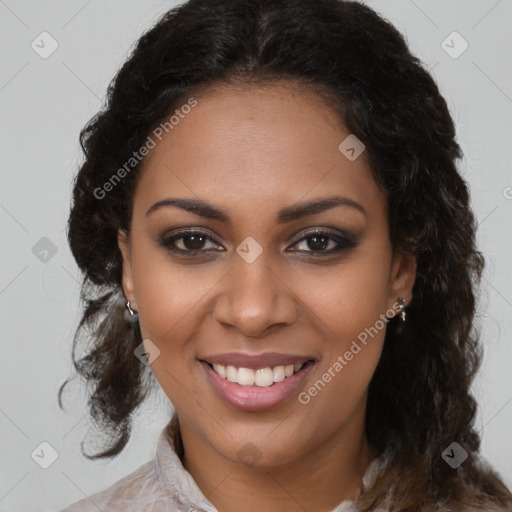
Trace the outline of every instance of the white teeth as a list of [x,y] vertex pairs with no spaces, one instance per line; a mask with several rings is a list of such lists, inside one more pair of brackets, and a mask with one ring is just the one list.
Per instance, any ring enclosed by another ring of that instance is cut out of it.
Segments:
[[275,382],[281,382],[286,378],[291,376],[302,368],[303,363],[296,363],[294,364],[276,366],[272,368],[269,367],[255,370],[247,368],[238,368],[229,365],[213,364],[213,370],[223,378],[227,378],[229,382],[237,383],[241,385],[248,386],[255,385],[261,387],[269,387]]
[[216,372],[224,378],[226,378],[226,367],[223,365],[218,364],[214,364],[213,367]]
[[284,380],[285,378],[285,371],[284,366],[277,366],[273,368],[273,378],[274,382],[280,382]]
[[262,369],[259,369],[254,372],[255,376],[255,385],[262,387],[267,387],[273,384],[273,372],[271,368],[266,368]]
[[255,374],[254,370],[245,368],[241,368],[239,369],[238,370],[238,382],[239,384],[248,386],[249,385],[253,385],[255,382]]
[[232,366],[227,366],[227,370],[226,375],[228,381],[233,382],[238,382],[238,369]]

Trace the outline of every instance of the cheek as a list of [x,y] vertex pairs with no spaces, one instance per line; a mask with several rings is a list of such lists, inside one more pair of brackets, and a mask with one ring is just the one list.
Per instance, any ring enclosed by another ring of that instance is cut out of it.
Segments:
[[306,390],[305,402],[317,403],[313,407],[329,409],[333,403],[337,403],[336,412],[331,412],[336,418],[345,417],[362,398],[377,366],[382,349],[387,324],[385,318],[388,291],[390,252],[374,247],[356,251],[342,263],[329,269],[325,274],[312,276],[304,275],[300,282],[301,296],[306,298],[305,303],[314,314],[310,315],[311,321],[317,325],[319,339],[324,340],[321,349],[323,359],[316,372],[313,388]]
[[197,266],[175,264],[166,253],[147,242],[134,248],[132,269],[141,333],[144,340],[148,339],[158,347],[159,353],[151,364],[151,369],[162,388],[173,404],[186,403],[195,395],[193,376],[202,369],[195,360],[200,326],[207,320],[208,294],[213,292],[216,285],[223,273],[199,271]]
[[343,350],[362,333],[373,326],[378,320],[381,331],[382,327],[381,315],[386,313],[389,288],[390,251],[377,248],[376,244],[368,245],[364,248],[360,247],[339,264],[311,273],[303,272],[295,290],[303,298],[304,302],[320,321],[320,328],[324,330],[325,339],[339,345],[339,350]]
[[177,340],[184,340],[175,333],[181,328],[180,324],[187,323],[187,317],[193,316],[195,307],[211,288],[214,283],[211,278],[211,274],[199,271],[197,266],[176,263],[167,251],[158,247],[150,240],[145,239],[144,235],[140,235],[140,243],[133,250],[133,272],[134,288],[138,306],[141,325],[144,329],[143,335],[152,336],[163,341],[169,338]]

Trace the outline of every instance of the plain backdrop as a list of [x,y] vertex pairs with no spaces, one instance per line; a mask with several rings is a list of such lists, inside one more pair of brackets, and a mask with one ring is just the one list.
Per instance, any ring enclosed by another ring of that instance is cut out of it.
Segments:
[[[107,487],[152,458],[158,435],[173,411],[163,392],[156,392],[135,417],[133,437],[116,460],[90,462],[81,455],[80,445],[90,425],[87,415],[85,387],[77,377],[66,390],[64,412],[57,405],[57,387],[71,374],[71,342],[79,317],[79,272],[67,245],[65,229],[70,202],[71,181],[82,158],[78,142],[79,130],[101,106],[108,84],[143,31],[176,2],[157,0],[0,0],[0,36],[2,63],[0,72],[1,146],[0,224],[1,228],[0,307],[1,325],[0,390],[0,511],[57,511],[70,503]],[[477,425],[483,437],[482,454],[512,487],[512,380],[510,366],[512,359],[512,244],[511,240],[512,186],[510,159],[512,96],[511,36],[512,2],[508,0],[374,0],[366,2],[383,14],[405,34],[413,52],[422,59],[435,76],[456,121],[459,141],[466,155],[460,169],[470,184],[473,204],[479,223],[478,243],[487,258],[479,314],[485,360],[473,388],[479,407]],[[34,453],[54,454],[58,458],[45,470],[36,463]],[[54,44],[59,46],[47,59],[40,56]],[[49,252],[41,257],[41,247]]]

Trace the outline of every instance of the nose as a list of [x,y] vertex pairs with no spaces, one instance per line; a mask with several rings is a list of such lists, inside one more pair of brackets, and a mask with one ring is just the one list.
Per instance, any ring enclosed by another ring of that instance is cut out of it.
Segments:
[[290,281],[290,274],[271,268],[267,259],[263,254],[250,264],[236,254],[232,269],[224,278],[214,308],[213,315],[215,320],[223,325],[238,329],[246,337],[256,338],[264,336],[279,326],[283,327],[294,323],[298,315],[299,308],[293,293],[293,285]]

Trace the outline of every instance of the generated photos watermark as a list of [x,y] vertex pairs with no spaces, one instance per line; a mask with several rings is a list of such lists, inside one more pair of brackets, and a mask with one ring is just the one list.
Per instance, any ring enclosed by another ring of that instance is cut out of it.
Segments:
[[[306,405],[310,402],[312,398],[318,395],[332,379],[336,377],[362,349],[361,345],[355,340],[353,340],[349,349],[345,351],[343,355],[338,355],[337,359],[307,391],[301,392],[298,396],[298,400],[301,404]],[[386,312],[386,314],[381,314],[378,320],[376,320],[373,326],[366,328],[358,334],[357,339],[363,346],[367,345],[369,336],[372,340],[378,333],[384,329],[389,319],[394,317],[401,308],[399,303],[395,302]]]
[[110,192],[148,155],[150,151],[156,147],[157,143],[156,138],[160,142],[165,134],[170,133],[180,122],[199,102],[194,98],[190,98],[187,103],[176,109],[174,114],[155,128],[147,138],[145,142],[138,150],[133,152],[131,157],[112,175],[110,179],[101,186],[96,188],[93,193],[96,199],[100,200],[105,198],[108,192]]

